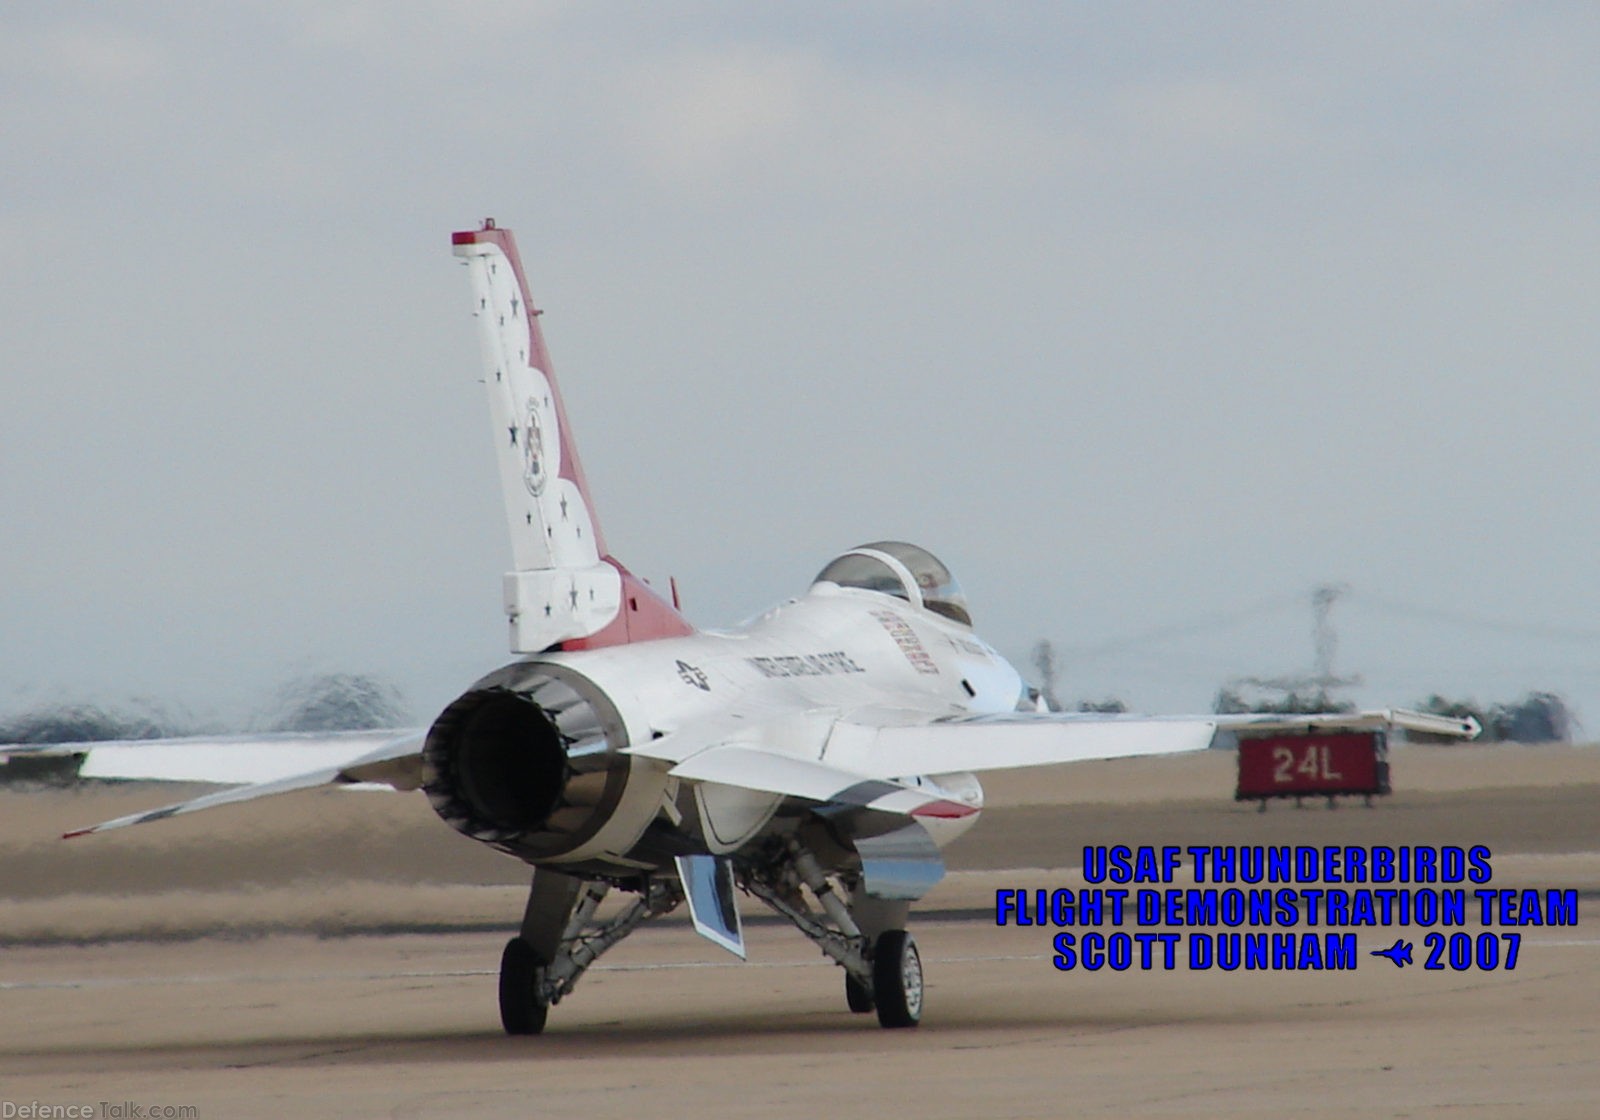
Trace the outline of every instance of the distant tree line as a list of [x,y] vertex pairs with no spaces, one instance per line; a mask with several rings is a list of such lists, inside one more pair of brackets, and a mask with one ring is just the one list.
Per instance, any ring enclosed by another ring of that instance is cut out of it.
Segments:
[[[326,673],[297,678],[280,688],[266,708],[249,721],[251,731],[264,733],[287,732],[329,732],[402,727],[409,719],[402,696],[395,687],[368,675],[346,673]],[[218,732],[219,728],[200,726],[192,716],[176,714],[147,700],[121,707],[90,703],[51,702],[0,720],[0,744],[34,745],[159,739]],[[84,755],[41,758],[15,757],[0,767],[0,782],[70,783],[75,780]]]
[[[0,720],[0,744],[44,745],[62,743],[155,739],[191,733],[190,722],[142,700],[122,709],[87,703],[48,703]],[[83,755],[50,757],[14,757],[0,768],[0,782],[38,783],[48,785],[68,784],[75,780]]]
[[291,681],[279,689],[271,705],[253,721],[256,730],[268,732],[320,732],[396,728],[408,722],[409,718],[403,698],[395,687],[372,676],[350,673],[328,673],[307,676]]
[[[1570,742],[1576,721],[1564,699],[1556,693],[1536,691],[1527,694],[1519,701],[1482,705],[1470,700],[1453,700],[1436,693],[1415,706],[1418,711],[1461,719],[1474,718],[1483,730],[1479,741],[1534,742]],[[1301,693],[1290,691],[1280,699],[1249,699],[1233,689],[1223,688],[1216,695],[1212,711],[1221,714],[1266,713],[1291,715],[1354,711],[1357,707],[1349,701],[1337,699],[1322,690]]]
[[188,733],[187,721],[146,704],[120,709],[88,703],[50,703],[0,720],[0,744],[44,744],[120,740],[146,740]]
[[1353,712],[1357,709],[1351,701],[1334,699],[1325,689],[1306,692],[1289,691],[1280,699],[1262,699],[1247,700],[1240,692],[1224,687],[1218,691],[1213,703],[1213,712],[1219,714],[1265,713],[1286,715]]
[[1127,705],[1118,698],[1108,698],[1098,701],[1080,700],[1076,706],[1076,711],[1084,713],[1119,714],[1127,712]]
[[1473,701],[1452,700],[1435,693],[1417,706],[1419,711],[1459,718],[1474,718],[1482,728],[1481,741],[1534,742],[1571,742],[1575,721],[1569,707],[1561,696],[1552,692],[1534,691],[1515,702],[1480,705]]

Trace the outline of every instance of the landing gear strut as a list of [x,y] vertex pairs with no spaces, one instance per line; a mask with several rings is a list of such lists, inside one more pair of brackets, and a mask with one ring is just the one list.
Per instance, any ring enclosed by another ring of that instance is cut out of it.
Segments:
[[[920,1021],[923,999],[922,968],[915,944],[903,928],[910,903],[869,898],[856,883],[847,905],[833,878],[824,872],[813,854],[792,838],[779,858],[744,871],[741,885],[791,922],[846,971],[845,988],[847,1006],[856,1014],[876,1010],[881,1026],[892,1028],[915,1026]],[[820,915],[808,902],[800,887],[804,886],[817,901]]]
[[647,920],[672,910],[683,898],[676,880],[650,880],[632,905],[612,918],[597,922],[593,916],[609,890],[609,883],[585,880],[540,869],[535,872],[520,934],[510,940],[503,953],[499,981],[499,1001],[502,1024],[508,1035],[541,1034],[551,1007],[572,991],[584,971],[605,952]]

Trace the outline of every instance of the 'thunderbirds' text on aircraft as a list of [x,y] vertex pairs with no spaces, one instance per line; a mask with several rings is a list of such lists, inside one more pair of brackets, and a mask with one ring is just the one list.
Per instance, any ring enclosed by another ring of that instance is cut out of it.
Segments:
[[[167,742],[48,748],[90,752],[84,774],[256,782],[80,831],[93,832],[282,792],[335,783],[378,783],[422,792],[451,827],[534,867],[522,928],[503,951],[498,992],[505,1030],[534,1034],[592,961],[642,923],[686,900],[698,931],[743,956],[735,889],[745,890],[788,919],[844,969],[848,1006],[894,1028],[915,1025],[923,1014],[923,966],[906,926],[909,907],[942,877],[941,848],[978,821],[983,795],[976,774],[985,770],[1206,749],[1220,728],[1236,734],[1402,727],[1463,736],[1476,732],[1470,722],[1395,711],[1305,717],[1209,716],[1159,718],[1042,712],[1016,670],[975,634],[960,586],[939,559],[913,544],[883,540],[851,549],[826,564],[805,594],[732,631],[700,631],[608,553],[511,234],[491,223],[453,236],[454,252],[468,266],[515,562],[503,585],[514,661],[475,683],[422,733],[403,737],[335,736],[301,744],[301,773],[281,773],[257,742]],[[612,889],[636,896],[604,920],[597,908]]]

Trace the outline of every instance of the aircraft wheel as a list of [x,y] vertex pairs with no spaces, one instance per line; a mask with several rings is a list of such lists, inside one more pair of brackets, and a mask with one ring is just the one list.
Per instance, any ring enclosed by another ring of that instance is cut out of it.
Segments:
[[905,930],[888,930],[878,937],[873,954],[873,992],[880,1025],[886,1028],[914,1027],[920,1022],[923,1002],[923,974],[919,954],[914,940]]
[[845,988],[848,1007],[852,1013],[866,1013],[875,1010],[875,1002],[871,988],[857,980],[854,976],[847,972],[845,976]]
[[543,1033],[549,1007],[538,999],[537,989],[545,964],[528,942],[520,937],[514,937],[507,943],[502,956],[499,979],[499,1003],[501,1019],[505,1032],[511,1035],[531,1035]]

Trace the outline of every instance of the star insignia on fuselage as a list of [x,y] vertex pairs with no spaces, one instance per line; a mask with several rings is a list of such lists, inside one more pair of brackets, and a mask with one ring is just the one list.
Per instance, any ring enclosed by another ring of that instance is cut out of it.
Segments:
[[680,677],[686,684],[704,691],[710,691],[709,680],[704,670],[678,659],[676,665]]

